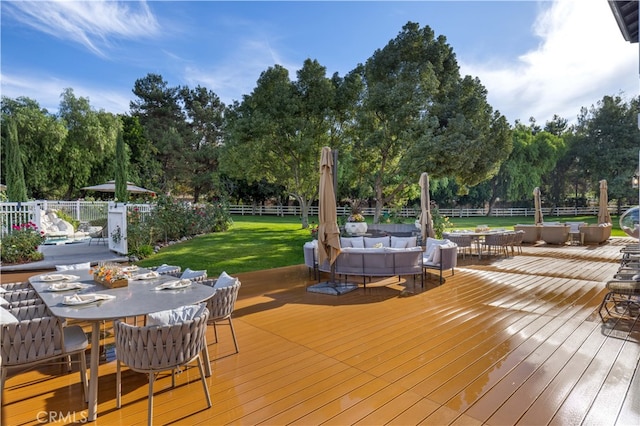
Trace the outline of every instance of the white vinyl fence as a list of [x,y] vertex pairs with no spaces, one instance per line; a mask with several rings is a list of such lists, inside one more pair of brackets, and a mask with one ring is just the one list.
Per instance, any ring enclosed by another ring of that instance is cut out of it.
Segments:
[[[19,225],[31,221],[41,229],[40,212],[50,210],[61,210],[80,222],[87,222],[107,219],[109,202],[104,201],[57,201],[46,200],[19,203],[7,202],[0,203],[0,235],[4,235],[15,225]],[[300,206],[230,205],[230,213],[236,215],[275,215],[280,216],[291,215],[300,216],[302,212]],[[543,208],[544,217],[597,215],[599,209],[595,206],[577,208],[569,207]],[[442,215],[454,218],[487,216],[487,209],[443,209],[439,210]],[[494,208],[490,216],[500,217],[523,216],[534,216],[534,208],[510,208],[506,209]],[[128,211],[136,209],[143,214],[149,213],[154,205],[146,204],[126,204]],[[414,218],[419,215],[419,211],[412,208],[404,208],[398,213],[401,217]],[[347,216],[351,213],[349,207],[337,206],[337,216]],[[362,213],[366,216],[374,216],[374,208],[363,208]],[[318,216],[318,206],[310,206],[309,216]],[[615,214],[618,210],[610,205],[610,213]],[[382,213],[392,214],[390,209],[383,209]],[[623,211],[636,206],[623,206]]]

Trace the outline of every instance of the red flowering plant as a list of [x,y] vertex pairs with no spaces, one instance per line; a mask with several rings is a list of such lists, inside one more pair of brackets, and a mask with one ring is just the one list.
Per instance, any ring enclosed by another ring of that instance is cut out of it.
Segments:
[[310,228],[310,232],[312,239],[317,239],[318,237],[318,225],[311,225]]
[[27,222],[19,225],[12,225],[10,233],[4,236],[0,242],[1,251],[0,252],[0,260],[4,263],[22,263],[42,260],[43,254],[38,251],[38,247],[45,241],[44,232],[39,230],[36,224],[32,222]]

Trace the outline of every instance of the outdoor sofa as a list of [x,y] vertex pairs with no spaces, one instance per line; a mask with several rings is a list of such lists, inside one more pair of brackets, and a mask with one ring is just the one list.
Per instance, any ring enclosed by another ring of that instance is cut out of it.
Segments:
[[[347,276],[362,276],[366,288],[366,277],[383,276],[421,275],[421,279],[425,278],[423,272],[428,269],[438,270],[441,282],[443,270],[452,269],[456,266],[457,252],[457,245],[447,240],[428,239],[427,250],[416,244],[417,237],[398,237],[394,236],[376,237],[341,237],[341,252],[334,264],[336,274]],[[304,253],[305,263],[319,280],[319,272],[332,272],[328,260],[318,265],[317,258],[317,240],[304,244]]]
[[571,227],[567,224],[556,222],[548,222],[542,224],[540,231],[540,237],[545,243],[550,244],[560,245],[564,244],[569,240],[569,236]]
[[583,225],[579,227],[580,231],[584,236],[583,240],[584,244],[600,244],[605,242],[609,239],[611,235],[612,225],[610,222],[605,224],[593,224]]

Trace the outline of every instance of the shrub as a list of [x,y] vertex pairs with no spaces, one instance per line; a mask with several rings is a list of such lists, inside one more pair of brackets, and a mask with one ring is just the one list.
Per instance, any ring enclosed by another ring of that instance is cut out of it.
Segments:
[[136,207],[128,212],[127,230],[128,254],[143,258],[153,253],[153,246],[156,242],[176,240],[186,237],[215,232],[227,231],[232,222],[227,203],[222,201],[196,205],[177,201],[165,196],[160,196],[154,209],[147,215],[142,215]]
[[42,253],[38,252],[38,246],[44,242],[45,238],[42,231],[38,231],[37,226],[32,222],[28,222],[20,225],[14,225],[11,231],[8,235],[4,236],[1,242],[1,248],[0,259],[6,263],[21,263],[41,260],[43,257]]

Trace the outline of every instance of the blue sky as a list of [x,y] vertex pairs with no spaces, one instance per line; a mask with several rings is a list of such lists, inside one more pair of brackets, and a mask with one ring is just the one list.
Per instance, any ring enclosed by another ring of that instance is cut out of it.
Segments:
[[623,40],[606,0],[490,1],[358,1],[286,2],[158,1],[136,2],[97,1],[61,2],[17,2],[2,0],[1,6],[1,93],[9,97],[28,96],[53,113],[57,111],[61,92],[69,86],[77,96],[88,97],[93,108],[118,113],[128,112],[135,80],[152,73],[161,74],[170,86],[203,86],[214,91],[227,105],[252,91],[261,72],[277,63],[286,67],[292,80],[306,58],[317,59],[327,70],[328,77],[335,72],[344,75],[394,38],[408,21],[431,26],[437,35],[444,35],[456,54],[462,73],[478,77],[487,89],[489,102],[512,123],[517,119],[526,122],[532,115],[540,125],[557,114],[573,122],[583,106],[588,108],[606,95],[622,94],[627,99],[638,95],[638,47]]

